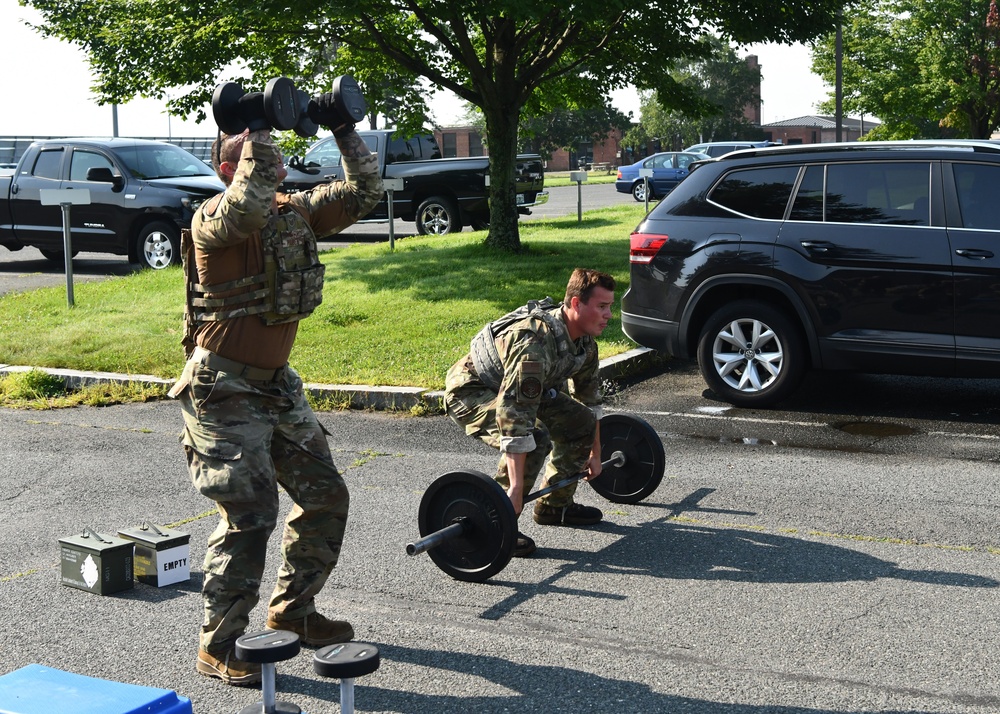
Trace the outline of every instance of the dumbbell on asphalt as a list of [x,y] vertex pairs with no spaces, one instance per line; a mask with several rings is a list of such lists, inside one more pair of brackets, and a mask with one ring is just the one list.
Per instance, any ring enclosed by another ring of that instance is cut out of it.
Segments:
[[[500,572],[512,559],[518,532],[516,515],[506,491],[494,480],[481,472],[469,469],[450,472],[438,477],[428,488],[421,500],[418,515],[418,526],[421,538],[406,545],[407,555],[415,555],[426,552],[440,569],[455,579],[473,582],[482,582]],[[600,421],[602,472],[600,476],[588,482],[598,494],[615,503],[635,504],[649,496],[662,481],[665,465],[663,444],[653,427],[637,416],[617,413],[604,416]],[[523,497],[524,504],[585,478],[581,472]]]
[[[234,82],[228,82],[218,85],[213,94],[212,105],[213,115],[218,126],[226,134],[238,134],[248,129],[252,131],[264,129],[291,130],[305,138],[313,136],[317,133],[321,118],[319,98],[310,98],[306,92],[296,89],[292,80],[286,77],[278,77],[269,81],[263,92],[246,93],[240,85]],[[332,128],[341,125],[354,125],[367,114],[367,104],[357,82],[351,76],[343,75],[334,80],[332,91],[332,102],[335,118],[324,123]]]
[[349,642],[327,646],[315,651],[313,661],[314,671],[321,676],[340,679],[340,702],[342,714],[354,714],[354,679],[376,671],[380,664],[380,656],[377,647],[368,643]]
[[235,649],[235,656],[242,661],[260,663],[262,667],[262,701],[243,708],[238,714],[301,714],[301,708],[291,703],[276,701],[275,678],[276,674],[275,667],[276,662],[290,659],[298,654],[300,650],[299,636],[292,632],[284,631],[265,630],[246,634],[237,639]]

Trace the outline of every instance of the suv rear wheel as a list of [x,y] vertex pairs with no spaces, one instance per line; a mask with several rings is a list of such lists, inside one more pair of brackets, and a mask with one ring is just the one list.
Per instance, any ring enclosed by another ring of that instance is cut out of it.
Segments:
[[766,303],[748,300],[727,305],[716,311],[705,323],[698,343],[698,362],[705,381],[718,396],[734,405],[748,407],[768,407],[786,398],[798,385],[805,372],[806,354],[803,341],[796,326],[785,313]]

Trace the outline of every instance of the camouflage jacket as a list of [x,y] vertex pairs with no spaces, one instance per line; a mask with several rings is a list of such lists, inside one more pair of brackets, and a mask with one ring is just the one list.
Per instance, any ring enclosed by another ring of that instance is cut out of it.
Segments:
[[[496,419],[501,450],[509,453],[528,452],[535,448],[532,432],[541,404],[558,392],[567,391],[571,397],[591,408],[600,419],[603,397],[600,385],[598,347],[593,337],[585,336],[571,342],[565,330],[555,330],[540,317],[531,316],[511,326],[496,339],[496,346],[504,365],[504,377],[495,401]],[[469,385],[479,381],[475,374],[467,371],[461,378]],[[548,311],[561,316],[561,305]]]

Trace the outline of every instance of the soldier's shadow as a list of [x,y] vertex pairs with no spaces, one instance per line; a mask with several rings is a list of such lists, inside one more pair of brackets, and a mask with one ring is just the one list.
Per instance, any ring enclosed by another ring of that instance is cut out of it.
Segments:
[[492,579],[489,583],[513,589],[513,593],[481,614],[482,619],[498,620],[537,594],[555,591],[594,598],[625,599],[623,595],[584,591],[561,586],[559,581],[566,575],[577,572],[644,575],[649,577],[684,580],[722,580],[758,583],[824,583],[854,581],[873,581],[880,578],[892,578],[959,587],[994,588],[1000,585],[996,580],[982,576],[931,570],[908,570],[863,552],[827,542],[739,527],[714,527],[680,520],[678,516],[695,512],[719,512],[731,515],[754,515],[745,513],[704,508],[697,505],[712,489],[700,489],[676,504],[642,506],[668,510],[664,517],[636,526],[620,526],[607,522],[600,524],[596,530],[622,535],[614,543],[596,552],[548,548],[539,549],[537,556],[563,562],[551,575],[539,582],[530,584]]

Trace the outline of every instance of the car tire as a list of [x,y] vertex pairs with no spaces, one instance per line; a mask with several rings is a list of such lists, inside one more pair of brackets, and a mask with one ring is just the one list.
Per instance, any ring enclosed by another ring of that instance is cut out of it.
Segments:
[[419,205],[416,216],[416,227],[419,235],[442,235],[461,231],[462,227],[457,208],[452,200],[441,196],[434,196],[425,200]]
[[698,363],[703,376],[710,389],[723,400],[741,407],[769,407],[787,398],[798,386],[805,372],[807,357],[804,340],[798,327],[784,312],[767,303],[745,299],[719,308],[705,323],[698,342]]
[[[39,251],[46,260],[59,265],[65,265],[65,252],[62,250],[57,250],[39,249]],[[71,258],[75,257],[80,252],[75,249],[72,253]]]
[[[646,184],[642,180],[632,186],[632,194],[634,199],[638,202],[644,202],[646,199]],[[649,197],[650,201],[654,199],[654,194],[650,186]]]
[[162,221],[154,221],[147,224],[140,229],[135,240],[135,255],[140,266],[144,269],[160,270],[172,265],[181,264],[180,237],[179,230],[172,224]]

